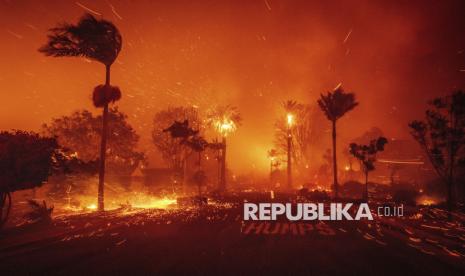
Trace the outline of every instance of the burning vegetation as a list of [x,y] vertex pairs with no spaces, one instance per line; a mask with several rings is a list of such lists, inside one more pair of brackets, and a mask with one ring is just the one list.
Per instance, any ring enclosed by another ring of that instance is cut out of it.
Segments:
[[[192,248],[194,256],[183,256],[185,263],[200,259],[204,261],[195,271],[202,275],[211,262],[201,259],[213,256],[219,267],[226,263],[233,274],[236,265],[246,263],[244,250],[254,252],[258,243],[261,251],[252,257],[263,269],[254,274],[282,272],[269,269],[278,260],[271,256],[270,249],[287,253],[280,257],[290,263],[288,248],[297,248],[300,256],[319,256],[314,250],[328,249],[339,256],[352,258],[353,247],[376,252],[378,259],[398,260],[398,251],[411,253],[415,261],[408,266],[415,272],[417,261],[430,260],[433,256],[454,273],[464,271],[465,205],[465,92],[458,90],[430,101],[423,120],[406,120],[404,127],[409,128],[411,137],[396,138],[382,120],[376,122],[380,127],[370,127],[365,105],[370,103],[370,96],[351,81],[344,82],[344,87],[355,87],[356,92],[346,92],[340,83],[333,90],[301,99],[292,93],[280,93],[273,104],[275,113],[256,99],[274,84],[269,79],[264,87],[250,91],[246,99],[234,100],[234,94],[217,101],[215,97],[202,96],[207,88],[185,80],[176,82],[180,89],[188,89],[186,83],[200,92],[189,98],[178,91],[153,85],[149,90],[168,94],[175,98],[174,104],[157,103],[158,97],[146,98],[142,89],[126,88],[143,79],[122,68],[127,61],[122,55],[124,34],[116,27],[125,18],[110,4],[115,23],[106,19],[97,11],[77,2],[77,6],[87,11],[76,24],[61,23],[49,29],[47,40],[38,51],[47,57],[83,57],[87,63],[97,62],[105,67],[103,78],[86,94],[95,108],[101,108],[101,115],[96,115],[83,104],[44,123],[38,132],[17,130],[0,132],[0,234],[13,237],[0,246],[0,256],[22,268],[16,257],[31,245],[57,252],[66,246],[83,255],[104,248],[107,253],[135,262],[138,250],[150,256],[153,241],[174,258]],[[140,96],[148,102],[156,102],[156,108],[146,108],[149,104],[137,106],[137,112],[125,111],[131,99]],[[160,254],[161,273],[171,272],[173,261]],[[341,42],[348,57],[353,30],[351,26]],[[263,137],[260,131],[266,128],[267,141],[254,148],[250,136]],[[278,235],[299,236],[297,242],[274,239]],[[266,13],[272,13],[276,3],[265,0]],[[297,270],[282,270],[285,274],[308,269],[294,264]],[[331,84],[339,81],[331,64]],[[181,51],[184,55],[196,49],[192,45]],[[123,45],[134,51],[134,39]],[[268,37],[259,34],[257,40],[264,44]],[[150,71],[154,83],[163,79]],[[394,117],[397,107],[393,106],[387,117]],[[232,163],[239,163],[248,169],[238,170]],[[110,74],[114,67],[118,68],[110,84]],[[249,155],[256,155],[253,162],[245,161]],[[261,123],[257,129],[247,124],[257,124],[258,117]],[[334,274],[332,271],[315,271],[319,274]],[[401,208],[402,214],[386,212]],[[124,249],[132,254],[118,256]],[[293,206],[297,207],[297,215],[293,216]],[[262,66],[266,72],[269,65],[265,62]],[[151,133],[149,139],[140,133]],[[298,70],[293,62],[289,67]],[[187,269],[175,272],[186,274]],[[36,239],[29,233],[38,233]],[[140,63],[141,72],[146,64]],[[208,75],[205,82],[212,82]]]

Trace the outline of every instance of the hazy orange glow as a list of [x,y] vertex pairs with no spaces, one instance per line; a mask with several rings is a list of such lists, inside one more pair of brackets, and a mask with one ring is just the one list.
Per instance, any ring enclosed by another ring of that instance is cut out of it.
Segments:
[[[274,127],[280,105],[284,100],[293,99],[305,103],[314,103],[319,96],[341,82],[346,90],[355,92],[361,105],[338,123],[338,143],[343,144],[373,126],[381,126],[387,137],[408,138],[407,121],[421,117],[427,100],[434,96],[449,93],[452,89],[465,87],[465,25],[463,21],[463,3],[453,2],[422,5],[423,1],[405,1],[401,3],[366,1],[317,1],[216,1],[212,0],[196,1],[1,1],[0,6],[0,51],[1,55],[0,82],[2,97],[0,112],[0,129],[23,129],[36,130],[53,117],[69,114],[78,108],[101,112],[92,106],[91,95],[93,87],[104,82],[104,67],[100,64],[83,58],[52,58],[41,55],[37,50],[46,40],[46,30],[60,22],[75,22],[86,11],[114,21],[123,35],[123,49],[112,69],[112,83],[121,87],[123,98],[118,104],[121,110],[129,114],[130,121],[141,136],[140,148],[147,152],[152,166],[162,166],[150,137],[153,117],[156,111],[171,105],[195,105],[201,109],[216,104],[230,104],[238,107],[245,120],[228,142],[228,161],[232,169],[242,172],[255,168],[267,172],[270,165],[265,153],[272,147]],[[320,160],[325,148],[315,149],[314,157]],[[329,122],[321,121],[320,127],[329,129]]]

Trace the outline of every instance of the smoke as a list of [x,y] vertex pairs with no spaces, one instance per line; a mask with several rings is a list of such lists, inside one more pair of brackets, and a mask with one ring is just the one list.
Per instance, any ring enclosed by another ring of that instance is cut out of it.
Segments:
[[[124,1],[112,3],[113,8],[105,1],[96,1],[85,6],[113,21],[119,28],[123,36],[123,51],[112,68],[112,82],[121,88],[123,99],[118,103],[122,111],[129,114],[131,122],[142,137],[140,147],[148,151],[154,161],[157,154],[150,140],[153,115],[159,110],[169,105],[195,105],[205,109],[215,103],[236,105],[242,113],[243,125],[228,139],[230,169],[241,172],[256,168],[266,172],[268,167],[266,153],[272,146],[274,121],[279,114],[277,110],[283,100],[294,99],[304,103],[314,103],[320,94],[332,89],[341,82],[346,91],[356,92],[360,106],[339,121],[340,148],[373,126],[379,126],[387,136],[408,139],[407,121],[422,117],[427,99],[465,87],[465,44],[464,3],[460,1],[360,1],[318,1],[220,1],[206,0],[202,1],[129,2]],[[64,20],[75,22],[84,11],[72,1],[54,2],[31,1],[1,2],[0,7],[0,21],[5,30],[0,46],[5,65],[0,70],[0,82],[3,92],[0,129],[18,128],[36,129],[44,122],[75,109],[92,108],[91,96],[92,88],[104,80],[104,67],[83,59],[56,59],[43,57],[35,50],[45,42],[46,29]],[[328,121],[320,121],[321,128],[329,128]]]

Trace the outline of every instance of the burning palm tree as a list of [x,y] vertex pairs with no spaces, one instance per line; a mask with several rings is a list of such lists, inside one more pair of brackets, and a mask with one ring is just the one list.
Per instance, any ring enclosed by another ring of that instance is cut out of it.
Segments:
[[105,160],[108,126],[108,103],[118,101],[121,96],[121,91],[116,87],[110,85],[110,69],[117,57],[122,47],[122,38],[120,33],[116,26],[110,22],[102,19],[100,20],[89,14],[85,14],[79,21],[77,25],[65,23],[50,29],[47,44],[38,50],[48,56],[59,57],[86,57],[97,61],[105,65],[106,73],[105,84],[97,86],[94,90],[93,95],[93,102],[96,107],[103,107],[101,144],[98,195],[98,207],[99,211],[104,211],[104,190]]
[[297,102],[292,100],[288,100],[283,103],[283,108],[286,113],[287,139],[287,185],[289,189],[292,189],[292,157],[291,159],[292,153],[292,134],[291,129],[295,123],[296,112],[302,107]]
[[208,115],[208,124],[213,127],[216,132],[222,136],[221,151],[222,152],[220,162],[221,160],[220,183],[220,190],[226,190],[226,137],[235,131],[240,124],[242,120],[241,116],[236,107],[228,105],[225,106],[220,106],[210,111]]
[[353,109],[359,104],[356,102],[354,93],[345,93],[340,85],[332,92],[328,92],[326,96],[322,94],[318,102],[320,107],[332,124],[332,135],[333,157],[333,165],[334,187],[334,192],[335,198],[338,198],[337,166],[336,149],[336,121],[342,117],[348,112]]

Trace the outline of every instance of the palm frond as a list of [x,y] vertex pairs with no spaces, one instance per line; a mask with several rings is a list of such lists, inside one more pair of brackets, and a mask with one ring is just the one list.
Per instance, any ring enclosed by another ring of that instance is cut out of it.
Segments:
[[321,94],[320,98],[317,102],[320,107],[330,121],[336,121],[348,112],[354,109],[358,104],[356,101],[354,93],[345,93],[341,86],[338,86],[333,92],[329,92],[325,95]]
[[96,60],[106,65],[111,65],[119,54],[122,46],[122,37],[115,25],[109,21],[103,20],[99,20],[90,14],[85,14],[79,21],[77,25],[63,23],[49,30],[48,42],[38,50],[48,56],[59,57],[69,56],[74,57],[85,57]]

